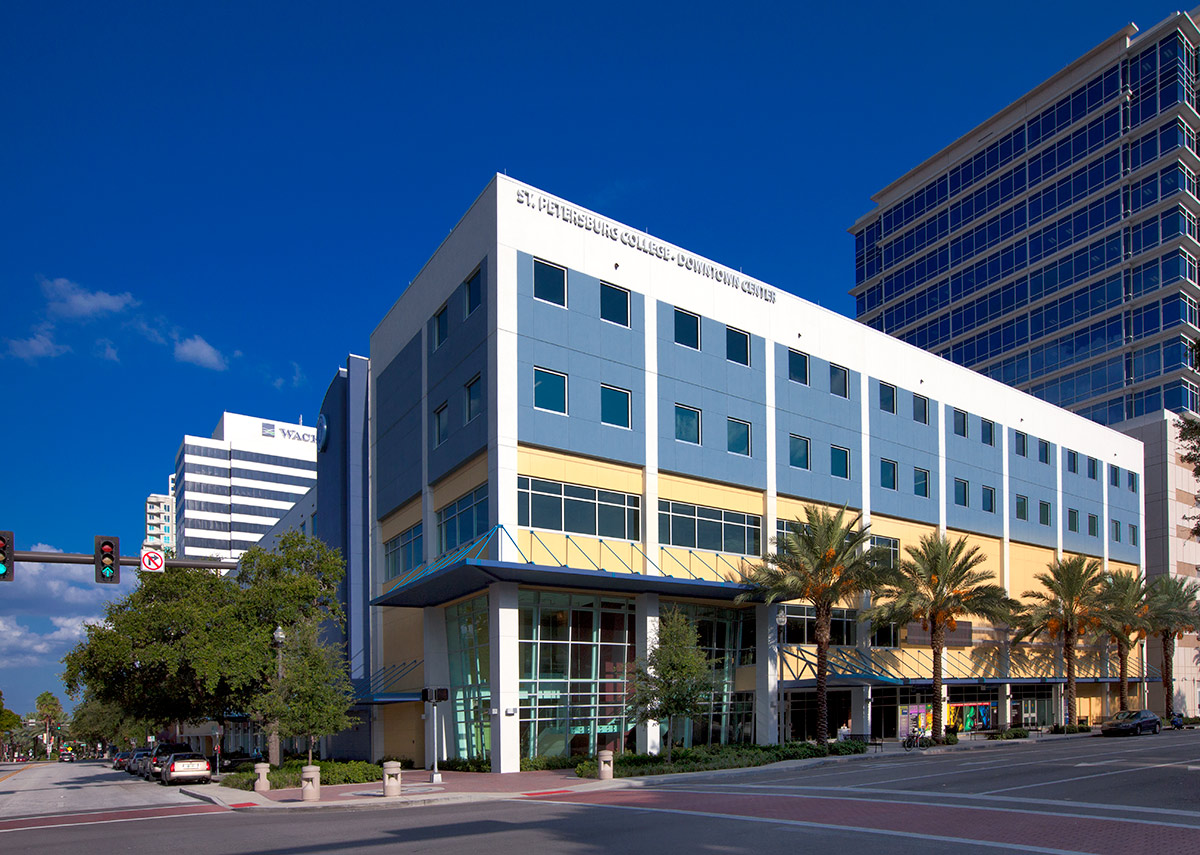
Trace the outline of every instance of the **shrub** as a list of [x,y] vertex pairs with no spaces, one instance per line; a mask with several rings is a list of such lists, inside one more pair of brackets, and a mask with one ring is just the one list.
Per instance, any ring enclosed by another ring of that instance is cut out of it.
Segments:
[[866,752],[866,744],[859,740],[851,739],[847,740],[830,743],[828,750],[829,755],[842,756],[857,754],[861,754]]
[[[363,761],[317,761],[316,765],[321,769],[321,783],[330,785],[366,783],[382,781],[382,766]],[[280,767],[269,772],[267,777],[273,789],[299,788],[301,771],[307,761],[300,759],[289,759]],[[224,774],[221,780],[222,786],[246,790],[251,790],[257,777],[252,770],[248,771],[238,771]]]
[[452,758],[439,761],[439,769],[449,771],[474,772],[491,772],[491,762],[489,758],[483,757],[476,758]]
[[415,761],[407,757],[400,757],[392,755],[384,755],[378,762],[381,768],[384,762],[396,761],[400,763],[403,770],[411,770],[416,769]]
[[[746,744],[700,746],[688,749],[677,749],[673,754],[672,762],[668,764],[663,755],[633,754],[616,755],[614,763],[614,777],[627,777],[759,766],[783,760],[806,759],[835,755],[861,754],[866,752],[867,744],[857,739],[831,743],[825,747],[806,742],[793,742],[780,746],[765,746]],[[597,777],[599,764],[590,757],[575,766],[578,777]]]
[[1029,734],[1027,729],[1016,727],[988,734],[988,740],[995,740],[1023,739],[1028,738]]
[[944,740],[944,744],[949,745],[958,745],[959,739],[956,731],[947,730]]
[[574,756],[552,755],[539,755],[532,757],[522,757],[520,761],[520,771],[536,771],[575,768],[584,758],[578,755]]

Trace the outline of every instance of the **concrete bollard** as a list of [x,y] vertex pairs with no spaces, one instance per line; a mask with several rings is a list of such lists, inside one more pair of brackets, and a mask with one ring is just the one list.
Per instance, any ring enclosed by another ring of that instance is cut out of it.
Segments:
[[301,793],[302,801],[320,801],[320,767],[315,765],[307,765],[302,767],[301,772]]
[[254,783],[253,788],[255,792],[265,792],[270,790],[270,783],[267,776],[271,766],[267,763],[255,763],[254,770],[257,777]]
[[612,780],[614,776],[614,752],[610,750],[602,750],[597,753],[598,765],[598,780]]
[[383,763],[383,796],[388,797],[397,796],[401,796],[401,764],[396,761],[388,761]]

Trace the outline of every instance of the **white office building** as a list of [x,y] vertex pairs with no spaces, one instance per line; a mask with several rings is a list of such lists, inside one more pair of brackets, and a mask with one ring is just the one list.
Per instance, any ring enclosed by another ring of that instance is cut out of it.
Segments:
[[176,456],[174,498],[176,521],[176,554],[180,557],[236,559],[252,546],[316,483],[316,431],[313,427],[224,412],[211,437],[185,436]]
[[174,551],[176,546],[175,501],[173,493],[174,483],[174,474],[169,479],[169,492],[165,494],[151,494],[147,497],[145,505],[145,534],[141,548],[168,551]]

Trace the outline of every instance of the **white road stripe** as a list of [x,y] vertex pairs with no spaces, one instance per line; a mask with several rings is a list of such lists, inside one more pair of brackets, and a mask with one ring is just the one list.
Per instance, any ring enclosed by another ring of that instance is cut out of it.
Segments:
[[1159,764],[1127,769],[1121,769],[1087,775],[1078,776],[1039,783],[1033,783],[981,792],[980,795],[989,795],[1023,789],[1042,787],[1088,779],[1118,774],[1183,765],[1200,762],[1200,758],[1195,758],[1190,760]]

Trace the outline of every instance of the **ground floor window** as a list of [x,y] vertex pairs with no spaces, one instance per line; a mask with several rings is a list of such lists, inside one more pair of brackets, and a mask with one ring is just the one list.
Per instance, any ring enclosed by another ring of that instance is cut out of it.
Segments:
[[488,599],[487,594],[445,608],[450,691],[450,704],[439,706],[439,714],[452,716],[449,740],[454,749],[448,754],[462,758],[490,757],[490,656]]
[[1054,711],[1053,686],[1048,684],[1016,684],[1011,687],[1012,713],[1012,726],[1035,727],[1049,727],[1055,722]]

